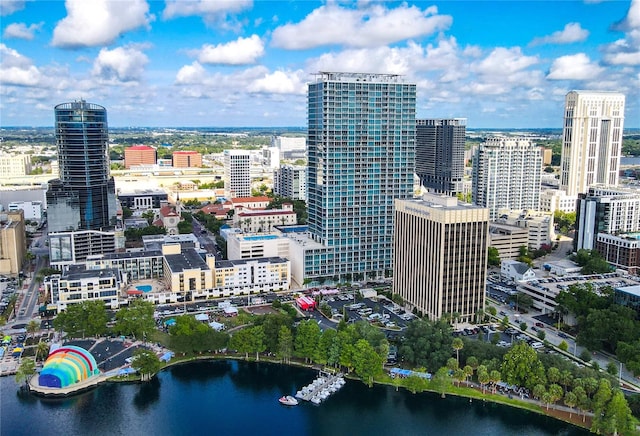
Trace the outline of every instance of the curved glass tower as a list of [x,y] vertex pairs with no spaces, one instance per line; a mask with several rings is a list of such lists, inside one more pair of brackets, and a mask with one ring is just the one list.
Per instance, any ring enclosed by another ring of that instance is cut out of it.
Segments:
[[54,207],[49,216],[50,231],[83,230],[104,230],[113,228],[116,216],[115,203],[115,185],[109,174],[107,112],[104,107],[80,100],[72,102],[60,104],[55,107],[55,131],[59,162],[60,180],[51,182],[48,198],[49,205]]

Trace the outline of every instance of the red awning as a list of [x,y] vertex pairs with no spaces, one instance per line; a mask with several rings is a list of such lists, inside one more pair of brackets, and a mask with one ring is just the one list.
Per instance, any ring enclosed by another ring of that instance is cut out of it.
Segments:
[[127,291],[127,294],[132,295],[139,295],[143,294],[143,291],[136,289],[131,289]]

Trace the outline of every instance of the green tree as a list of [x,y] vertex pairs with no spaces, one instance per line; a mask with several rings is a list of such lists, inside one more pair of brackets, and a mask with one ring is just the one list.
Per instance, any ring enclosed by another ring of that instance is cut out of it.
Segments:
[[132,356],[131,367],[141,375],[141,380],[149,379],[161,369],[162,363],[158,357],[153,351],[143,348],[139,348],[134,351]]
[[525,387],[531,390],[537,384],[546,384],[545,370],[543,365],[540,361],[537,352],[532,348],[523,342],[518,342],[506,353],[503,359],[501,370],[503,378],[507,383]]
[[566,341],[562,340],[558,346],[559,349],[565,352],[567,352],[567,351],[569,347]]
[[535,399],[541,399],[542,397],[546,392],[546,388],[544,384],[538,383],[540,384],[536,384],[532,390],[532,394]]
[[29,334],[33,337],[34,337],[36,332],[40,331],[40,325],[37,321],[33,320],[32,320],[27,323],[26,328],[27,334]]
[[501,375],[500,371],[496,370],[492,370],[489,374],[489,379],[490,381],[493,385],[493,392],[495,393],[497,385],[497,383],[499,383],[501,379]]
[[41,341],[36,345],[35,359],[45,360],[48,356],[49,352],[49,344],[45,342]]
[[229,347],[232,349],[245,354],[245,359],[248,359],[248,354],[254,352],[252,335],[253,333],[251,328],[243,328],[243,329],[235,331],[231,337],[229,343]]
[[116,314],[116,322],[114,328],[116,332],[122,335],[130,335],[138,339],[143,339],[153,331],[155,330],[154,309],[153,303],[141,299],[137,299],[129,304],[129,306],[120,309]]
[[482,388],[483,394],[485,393],[485,389],[487,384],[490,382],[490,378],[489,374],[486,370],[486,369],[482,370],[478,369],[478,381],[480,384]]
[[456,354],[456,360],[459,367],[459,351],[464,348],[464,343],[461,338],[457,337],[452,340],[452,348],[455,350]]
[[631,435],[636,434],[635,422],[628,404],[621,391],[617,390],[610,395],[610,399],[604,405],[597,407],[594,411],[594,418],[592,424],[591,431],[595,433]]
[[280,359],[285,363],[289,363],[292,355],[293,349],[293,336],[291,330],[286,325],[282,325],[278,333],[278,349],[277,354]]
[[321,334],[320,328],[315,320],[311,319],[302,322],[298,325],[294,339],[294,350],[298,356],[304,358],[306,363],[315,358]]
[[58,314],[53,323],[56,330],[66,332],[69,338],[91,336],[98,336],[104,334],[107,330],[106,324],[108,319],[105,305],[103,301],[85,301],[80,303],[69,305],[66,310]]
[[546,332],[544,330],[540,330],[537,332],[537,336],[539,340],[544,341],[546,337]]
[[362,379],[364,383],[371,387],[375,376],[382,372],[382,368],[383,360],[370,344],[365,339],[361,339],[356,342],[353,355],[354,369],[357,375]]
[[551,404],[556,402],[562,398],[564,393],[562,387],[557,384],[554,383],[549,386],[548,391],[548,392],[550,396],[550,400]]
[[487,261],[489,266],[500,266],[501,262],[500,255],[498,249],[494,247],[490,246],[488,248],[488,257]]
[[26,388],[28,385],[28,383],[31,378],[36,372],[36,368],[35,361],[29,358],[22,358],[21,362],[16,372],[15,377],[16,382],[20,384],[24,383]]
[[432,377],[429,384],[430,388],[439,393],[440,393],[442,398],[445,398],[445,392],[449,389],[452,384],[451,378],[449,375],[449,370],[445,367],[441,367]]
[[519,329],[523,331],[523,332],[527,330],[528,326],[526,322],[521,322],[519,326],[521,328]]
[[405,339],[399,350],[399,355],[408,363],[415,367],[435,368],[439,368],[445,365],[447,360],[451,354],[452,344],[451,328],[449,324],[446,320],[441,320],[434,322],[424,319],[419,319],[411,322],[408,326],[405,335]]
[[571,418],[572,414],[572,409],[576,406],[577,402],[577,397],[575,393],[571,391],[569,391],[565,393],[564,398],[564,404],[570,408],[569,414],[570,414],[569,418]]

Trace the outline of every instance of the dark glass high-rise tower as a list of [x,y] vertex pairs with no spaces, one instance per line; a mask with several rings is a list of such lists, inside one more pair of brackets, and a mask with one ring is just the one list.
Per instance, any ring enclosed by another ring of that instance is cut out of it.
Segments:
[[416,120],[416,173],[420,179],[422,186],[436,193],[452,195],[462,192],[462,184],[464,173],[464,160],[466,125],[466,119],[453,118],[455,119],[422,119]]
[[47,193],[49,230],[53,232],[58,231],[88,230],[106,230],[114,228],[116,216],[115,184],[109,173],[108,140],[107,112],[104,107],[80,100],[73,102],[60,104],[55,107],[55,133],[58,152],[59,168],[59,179],[50,181],[49,188]]

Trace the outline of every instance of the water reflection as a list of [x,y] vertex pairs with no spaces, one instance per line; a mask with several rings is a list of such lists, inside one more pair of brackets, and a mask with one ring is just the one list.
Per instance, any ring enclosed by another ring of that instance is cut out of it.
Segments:
[[144,411],[151,405],[155,403],[159,400],[160,396],[161,381],[159,377],[155,377],[149,381],[140,384],[139,390],[134,396],[133,401],[134,405],[138,411]]

